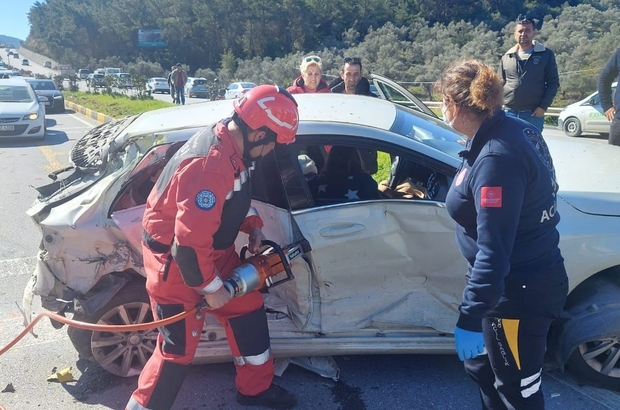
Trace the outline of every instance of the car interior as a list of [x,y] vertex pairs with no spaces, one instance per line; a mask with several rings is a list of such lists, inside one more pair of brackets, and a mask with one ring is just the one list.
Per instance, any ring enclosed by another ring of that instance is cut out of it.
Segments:
[[[347,198],[325,200],[318,200],[316,187],[312,187],[312,180],[323,173],[329,150],[335,144],[325,143],[306,143],[298,137],[298,142],[286,146],[280,145],[266,156],[256,163],[252,176],[252,194],[254,199],[284,209],[297,210],[355,201]],[[359,150],[364,169],[377,182],[380,200],[393,199],[436,201],[444,202],[453,177],[453,170],[442,169],[440,165],[425,157],[415,158],[411,154],[387,147],[365,146],[352,142],[358,138],[351,137],[349,146]],[[160,149],[167,149],[164,158],[149,164],[130,178],[120,191],[111,208],[110,213],[144,204],[159,175],[168,161],[183,144],[179,142],[168,146],[161,146]]]

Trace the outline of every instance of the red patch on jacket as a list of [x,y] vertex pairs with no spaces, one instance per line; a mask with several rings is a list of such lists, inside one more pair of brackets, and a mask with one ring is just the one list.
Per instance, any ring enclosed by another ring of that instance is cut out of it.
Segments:
[[481,187],[481,207],[491,207],[502,208],[502,187]]

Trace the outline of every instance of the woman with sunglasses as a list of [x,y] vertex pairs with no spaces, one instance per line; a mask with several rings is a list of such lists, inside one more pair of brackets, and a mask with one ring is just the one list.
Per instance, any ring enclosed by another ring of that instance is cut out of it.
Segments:
[[322,76],[322,62],[321,58],[315,55],[311,55],[303,58],[300,67],[301,74],[295,80],[292,86],[288,87],[287,89],[291,94],[308,93],[330,93],[331,91],[326,82]]

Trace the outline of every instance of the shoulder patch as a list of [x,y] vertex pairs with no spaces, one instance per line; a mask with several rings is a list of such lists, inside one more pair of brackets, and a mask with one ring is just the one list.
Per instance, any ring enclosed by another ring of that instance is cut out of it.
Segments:
[[216,198],[215,194],[211,191],[207,190],[202,190],[196,195],[195,199],[195,203],[198,208],[204,210],[210,210],[215,207],[216,202]]
[[492,208],[490,207],[501,208],[502,206],[502,186],[498,187],[481,187],[481,195],[480,199],[481,207]]

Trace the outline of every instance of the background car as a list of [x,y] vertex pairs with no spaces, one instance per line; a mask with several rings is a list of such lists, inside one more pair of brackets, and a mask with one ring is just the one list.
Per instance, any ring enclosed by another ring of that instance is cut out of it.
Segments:
[[249,82],[236,82],[231,84],[226,88],[225,95],[225,99],[234,99],[238,98],[246,91],[257,86],[255,83]]
[[170,89],[166,78],[160,77],[152,77],[154,78],[149,78],[146,84],[146,88],[153,93],[170,93]]
[[131,78],[131,74],[127,73],[118,73],[113,75],[118,78],[117,79],[117,83],[119,87],[124,88],[129,88],[133,87],[133,84]]
[[63,94],[57,87],[53,80],[29,78],[26,80],[39,96],[40,95],[46,96],[48,100],[45,104],[46,112],[52,112],[61,113],[65,112],[65,102]]
[[78,78],[83,79],[87,79],[91,73],[90,70],[86,69],[78,69],[77,74]]
[[92,73],[90,74],[89,74],[86,80],[88,86],[91,87],[95,88],[100,87],[106,87],[105,78],[104,74]]
[[[558,119],[558,127],[564,131],[567,136],[572,137],[576,137],[580,136],[584,133],[590,133],[609,134],[611,122],[606,117],[601,104],[599,93],[595,92],[582,100],[569,105],[560,112]],[[613,96],[617,86],[615,81],[612,85],[611,95]]]
[[31,138],[44,139],[46,130],[45,121],[45,108],[44,104],[48,99],[44,96],[38,96],[24,78],[20,77],[13,77],[11,78],[0,79],[0,138]]
[[47,60],[43,62],[43,67],[46,68],[51,68],[52,66],[52,65],[51,61]]
[[192,97],[201,98],[209,98],[209,89],[207,85],[207,80],[204,78],[199,78],[189,77],[186,85],[184,90],[187,97],[192,98]]
[[23,58],[21,64],[25,66],[29,66],[29,60],[24,58],[24,60]]
[[[338,94],[296,95],[301,118],[295,144],[277,145],[274,152],[257,163],[252,175],[253,205],[263,217],[265,236],[288,250],[298,245],[300,254],[290,262],[295,279],[271,288],[263,295],[267,311],[274,356],[323,356],[337,354],[434,353],[455,354],[452,333],[456,322],[467,266],[454,242],[454,223],[446,211],[445,198],[461,160],[458,154],[467,141],[438,118],[381,99]],[[45,309],[74,313],[74,319],[112,324],[137,323],[150,320],[141,256],[141,220],[146,199],[161,169],[186,140],[232,112],[232,101],[226,100],[148,112],[100,125],[78,141],[70,153],[73,172],[38,189],[40,195],[28,213],[42,232],[35,277],[24,293],[24,309],[30,318],[28,301],[40,283],[36,290]],[[613,388],[620,388],[620,359],[617,354],[620,325],[620,179],[617,175],[618,154],[606,145],[560,137],[547,137],[560,185],[556,211],[562,215],[560,244],[570,280],[570,293],[564,312],[549,334],[548,351],[560,366],[569,362],[578,377]],[[299,162],[300,155],[312,159],[319,174],[325,166],[326,146],[342,145],[377,153],[378,170],[373,177],[393,188],[410,179],[425,188],[424,199],[399,197],[362,201],[344,198],[324,203],[315,197]],[[68,333],[77,351],[112,373],[123,376],[138,374],[155,342],[152,331],[113,334],[70,328]],[[210,317],[205,325],[196,355],[195,364],[231,360],[223,327]],[[240,233],[236,245],[239,250],[248,238]],[[584,158],[582,168],[573,158]]]

